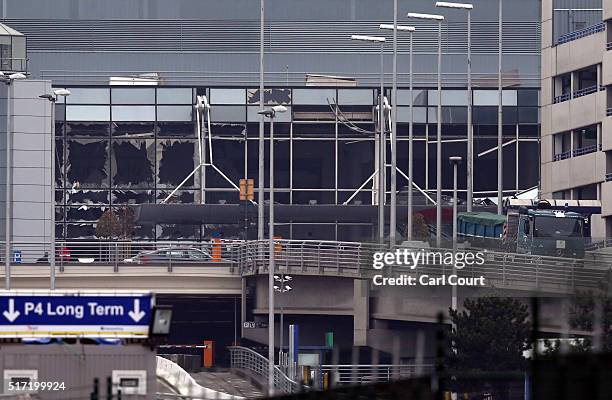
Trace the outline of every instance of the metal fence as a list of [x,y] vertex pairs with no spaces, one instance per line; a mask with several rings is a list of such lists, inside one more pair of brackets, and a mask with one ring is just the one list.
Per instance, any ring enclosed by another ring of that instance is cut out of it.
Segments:
[[558,37],[555,44],[558,45],[569,42],[574,40],[601,32],[605,30],[605,24],[606,23],[603,22],[578,30],[562,35]]
[[[232,266],[238,257],[241,241],[234,241],[228,240],[216,242],[171,242],[119,241],[57,241],[55,249],[55,260],[56,266],[61,272],[73,265],[113,265],[116,273],[120,266],[141,265],[151,265],[165,267],[170,273],[175,266],[208,266],[221,263]],[[50,265],[50,248],[48,243],[15,242],[11,244],[11,265]],[[3,241],[0,245],[0,262],[4,264],[5,252],[5,246]]]
[[[268,377],[268,359],[255,351],[246,347],[236,346],[228,347],[231,355],[231,369],[246,370],[255,375],[263,382],[267,381]],[[293,381],[276,366],[274,368],[274,385],[276,390],[281,393],[296,393],[302,390],[301,385],[297,382]]]
[[[386,265],[384,273],[391,271],[395,273],[439,276],[455,272],[459,277],[468,278],[484,277],[489,286],[559,292],[572,291],[579,289],[598,288],[611,271],[612,263],[605,261],[510,253],[478,249],[458,250],[456,252],[481,252],[484,261],[453,270],[453,265],[442,262],[443,256],[454,250],[444,248],[406,248],[407,251],[416,252],[421,251],[433,256],[427,262],[414,267],[399,265]],[[383,272],[373,267],[374,252],[389,251],[384,245],[349,242],[334,242],[275,240],[275,260],[277,270],[282,272],[318,275],[338,275],[368,278]],[[243,243],[237,260],[242,275],[267,273],[269,260],[269,243],[265,241],[254,241]]]
[[372,365],[350,365],[321,365],[320,369],[320,373],[330,373],[332,382],[339,384],[361,384],[375,382],[389,382],[395,380],[414,378],[430,374],[434,369],[434,364],[428,364],[419,365],[411,364],[400,364],[394,365],[390,364]]

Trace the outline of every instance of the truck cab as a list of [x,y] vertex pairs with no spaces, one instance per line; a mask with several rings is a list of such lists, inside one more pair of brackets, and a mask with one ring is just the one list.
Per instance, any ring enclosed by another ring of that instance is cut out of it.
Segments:
[[519,211],[519,217],[517,235],[517,253],[577,258],[582,258],[584,254],[585,221],[583,215],[573,212],[549,209],[531,209]]

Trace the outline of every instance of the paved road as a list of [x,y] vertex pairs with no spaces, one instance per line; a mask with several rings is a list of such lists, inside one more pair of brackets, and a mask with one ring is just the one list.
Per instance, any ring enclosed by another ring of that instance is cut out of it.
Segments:
[[265,395],[264,391],[249,380],[238,376],[230,371],[217,371],[215,372],[207,372],[191,373],[191,375],[201,386],[233,395],[242,396],[250,399],[251,398],[263,397]]

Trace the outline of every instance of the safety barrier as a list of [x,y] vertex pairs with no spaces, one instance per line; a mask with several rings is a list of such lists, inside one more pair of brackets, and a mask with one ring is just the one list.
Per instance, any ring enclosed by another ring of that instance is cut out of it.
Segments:
[[244,397],[232,395],[203,387],[197,383],[192,376],[177,364],[170,360],[163,357],[157,356],[156,374],[158,378],[165,382],[181,395],[187,398],[202,399],[237,400],[242,400]]
[[[236,346],[229,347],[231,358],[231,369],[246,370],[255,375],[263,382],[267,382],[268,376],[268,368],[269,366],[268,359],[255,351],[246,347]],[[292,380],[276,366],[274,368],[274,386],[277,392],[282,393],[297,393],[303,389],[300,384]]]
[[[208,266],[222,263],[232,265],[237,256],[241,242],[232,240],[199,242],[191,241],[161,241],[157,242],[118,240],[116,241],[57,241],[55,249],[55,259],[56,267],[61,271],[72,265],[112,265],[116,273],[120,266],[128,266],[147,265],[165,267],[171,273],[174,266]],[[50,248],[48,243],[32,242],[12,242],[11,247],[11,264],[41,265],[50,265]],[[0,245],[0,262],[4,264],[5,248],[3,241]]]
[[601,32],[605,30],[605,24],[606,23],[602,22],[597,24],[559,36],[554,44],[558,45],[569,42],[574,40]]
[[350,384],[361,384],[377,382],[388,382],[396,380],[416,378],[430,374],[434,369],[434,364],[428,364],[419,365],[413,364],[398,364],[394,365],[390,364],[372,365],[350,365],[321,365],[320,370],[321,373],[330,373],[332,382],[335,384],[349,385]]
[[[611,271],[612,263],[604,261],[511,253],[474,249],[470,252],[482,252],[483,263],[475,263],[456,270],[459,277],[478,277],[483,276],[490,286],[532,290],[563,292],[579,289],[598,288]],[[384,245],[349,242],[275,240],[275,261],[277,270],[282,272],[318,275],[337,275],[369,278],[382,272],[373,267],[374,252],[389,251]],[[238,264],[242,275],[267,273],[269,261],[269,241],[254,241],[244,243],[239,254]],[[454,272],[452,265],[439,263],[421,264],[414,268],[403,266],[387,266],[397,273],[439,276]],[[410,251],[422,251],[445,254],[453,250],[445,248],[411,248]],[[462,253],[467,250],[457,250]]]

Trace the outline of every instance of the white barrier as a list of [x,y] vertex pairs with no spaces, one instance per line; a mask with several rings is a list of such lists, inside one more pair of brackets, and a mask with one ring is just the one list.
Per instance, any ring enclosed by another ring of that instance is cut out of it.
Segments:
[[185,396],[193,400],[210,400],[214,399],[223,400],[240,400],[245,399],[244,397],[232,395],[207,388],[200,386],[190,374],[177,364],[172,361],[157,355],[156,376],[166,382],[181,395]]

